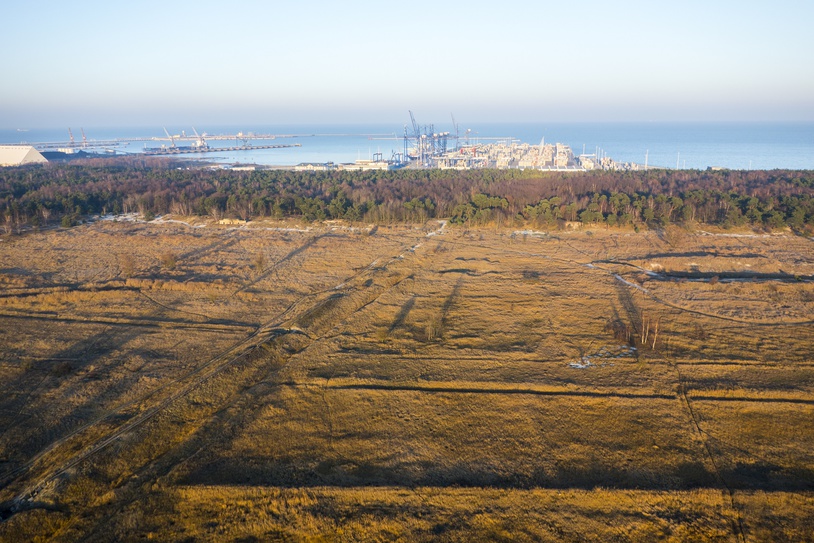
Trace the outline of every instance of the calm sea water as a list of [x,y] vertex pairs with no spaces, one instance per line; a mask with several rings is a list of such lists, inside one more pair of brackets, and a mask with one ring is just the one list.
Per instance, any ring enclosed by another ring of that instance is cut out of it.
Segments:
[[[483,123],[460,126],[461,142],[468,130],[468,141],[486,143],[506,138],[533,144],[561,142],[570,145],[576,154],[601,152],[617,161],[644,164],[646,155],[649,166],[705,169],[712,166],[740,169],[814,169],[814,123]],[[211,135],[245,133],[288,135],[274,140],[255,140],[255,145],[297,143],[302,146],[294,148],[211,153],[183,156],[221,163],[238,164],[291,165],[305,162],[350,162],[379,153],[387,160],[394,152],[403,152],[403,125],[378,124],[374,125],[288,125],[195,127]],[[68,128],[50,130],[34,129],[26,131],[0,129],[0,143],[68,141]],[[87,138],[89,142],[119,138],[164,137],[163,128],[86,128]],[[113,147],[118,153],[138,153],[145,147],[156,147],[169,142],[149,141],[123,144]],[[192,133],[192,127],[166,127],[172,134]],[[209,141],[211,146],[239,145],[237,141]],[[452,126],[436,125],[435,130],[454,132]],[[73,128],[75,140],[81,141],[80,129]],[[191,142],[178,142],[185,146]]]

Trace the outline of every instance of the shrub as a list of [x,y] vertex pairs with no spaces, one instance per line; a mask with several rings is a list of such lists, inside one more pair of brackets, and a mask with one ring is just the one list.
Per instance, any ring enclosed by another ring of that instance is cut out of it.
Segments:
[[160,260],[162,267],[168,270],[174,270],[176,267],[178,261],[178,257],[175,253],[171,252],[166,252],[161,255]]

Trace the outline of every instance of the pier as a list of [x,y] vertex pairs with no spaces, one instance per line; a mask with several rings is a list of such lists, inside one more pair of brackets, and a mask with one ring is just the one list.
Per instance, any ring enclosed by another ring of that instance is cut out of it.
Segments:
[[144,150],[142,154],[149,155],[168,155],[191,154],[225,152],[234,151],[243,151],[267,149],[273,149],[297,147],[301,147],[301,144],[298,143],[294,144],[260,145],[248,146],[214,147],[205,146],[207,147],[190,146],[174,147],[148,148]]
[[[269,149],[300,146],[302,145],[249,145],[251,140],[271,140],[314,136],[314,134],[272,134],[252,133],[222,134],[198,134],[193,127],[194,135],[189,135],[184,132],[177,135],[172,135],[165,130],[166,137],[159,136],[147,137],[132,137],[105,139],[100,140],[87,138],[83,129],[81,142],[74,138],[73,133],[68,129],[69,140],[61,141],[20,142],[34,147],[38,150],[72,149],[77,150],[97,148],[112,148],[138,142],[159,142],[166,141],[171,142],[170,146],[160,152],[155,149],[148,149],[147,154],[184,154],[196,152],[210,152],[219,150],[230,151],[237,151],[255,149]],[[229,147],[217,147],[207,150],[206,140],[227,141],[231,140],[241,144]],[[193,142],[194,151],[189,150],[185,147],[177,147],[175,142],[188,141]]]

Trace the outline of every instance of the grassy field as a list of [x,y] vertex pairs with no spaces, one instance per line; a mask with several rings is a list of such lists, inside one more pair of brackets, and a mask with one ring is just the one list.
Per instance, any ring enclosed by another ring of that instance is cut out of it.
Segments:
[[453,228],[441,223],[384,227],[258,221],[237,229],[183,218],[148,223],[103,221],[72,228],[1,238],[0,260],[0,541],[182,541],[814,541],[814,252],[811,240],[786,233],[594,230],[549,232]]

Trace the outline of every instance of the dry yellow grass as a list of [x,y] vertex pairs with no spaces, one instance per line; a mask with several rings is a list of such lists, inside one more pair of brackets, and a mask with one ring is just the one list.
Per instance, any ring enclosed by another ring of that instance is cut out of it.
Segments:
[[[505,229],[462,230],[430,225],[380,228],[373,234],[336,224],[306,229],[270,222],[238,229],[104,223],[10,238],[0,245],[0,259],[18,264],[1,270],[0,322],[2,397],[0,401],[3,521],[0,537],[57,540],[256,540],[803,541],[812,534],[814,403],[814,296],[811,283],[794,279],[811,274],[810,241],[788,236],[741,238],[700,233],[553,232],[516,234]],[[726,275],[757,274],[753,280],[730,282]],[[656,274],[679,272],[689,274],[680,281]]]

